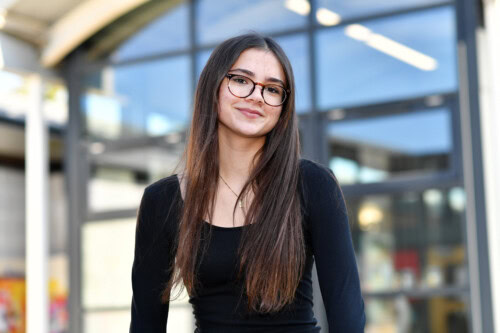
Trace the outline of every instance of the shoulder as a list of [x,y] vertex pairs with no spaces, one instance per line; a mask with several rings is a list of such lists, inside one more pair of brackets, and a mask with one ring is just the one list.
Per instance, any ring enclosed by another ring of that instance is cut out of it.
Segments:
[[337,183],[336,179],[332,171],[327,167],[323,165],[313,161],[306,159],[300,159],[299,164],[300,173],[303,183],[308,184],[322,183],[326,180],[335,181],[333,182]]
[[138,213],[137,228],[138,234],[144,235],[145,239],[152,239],[157,237],[161,231],[165,230],[166,226],[169,232],[175,224],[181,205],[178,181],[176,175],[172,175],[161,179],[153,183],[145,188],[140,205]]
[[143,201],[146,200],[150,203],[152,202],[161,201],[163,202],[166,199],[171,199],[172,195],[176,194],[179,190],[179,184],[178,179],[176,174],[169,176],[156,181],[145,188],[143,197]]
[[145,188],[140,205],[139,212],[139,216],[144,219],[144,218],[149,219],[151,224],[159,223],[160,221],[164,221],[172,212],[176,212],[179,210],[181,202],[180,191],[177,175],[175,174],[161,179],[151,184]]
[[333,202],[337,202],[336,207],[341,207],[344,202],[342,191],[338,182],[333,172],[328,167],[313,161],[305,159],[300,159],[300,184],[302,196],[302,199],[308,209],[308,210],[315,209],[319,206],[326,204],[330,204]]

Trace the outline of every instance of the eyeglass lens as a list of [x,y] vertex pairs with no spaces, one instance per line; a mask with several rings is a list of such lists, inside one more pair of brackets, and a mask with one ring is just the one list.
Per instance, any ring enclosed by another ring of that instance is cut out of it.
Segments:
[[[255,86],[254,82],[248,78],[244,76],[232,76],[229,80],[229,89],[231,93],[238,97],[242,98],[247,97],[252,93]],[[278,106],[282,104],[286,96],[285,90],[281,86],[275,85],[265,85],[262,92],[263,98],[266,104],[273,106]]]

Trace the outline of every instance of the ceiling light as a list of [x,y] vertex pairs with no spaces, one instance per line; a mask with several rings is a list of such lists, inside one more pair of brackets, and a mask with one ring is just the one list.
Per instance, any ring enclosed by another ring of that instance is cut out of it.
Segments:
[[378,227],[384,218],[384,215],[380,207],[377,205],[369,203],[370,204],[364,204],[359,211],[358,216],[358,220],[360,228],[364,231],[367,231]]
[[286,0],[284,6],[288,9],[300,15],[301,15],[305,16],[309,14],[310,10],[310,5],[308,1],[306,0]]
[[333,26],[339,24],[341,21],[341,16],[338,14],[328,9],[324,8],[321,8],[316,11],[316,15],[317,21],[321,24],[325,26]]
[[437,69],[437,61],[433,58],[422,53],[397,42],[379,34],[374,34],[367,44],[372,47],[381,51],[413,66],[425,71],[431,71]]
[[372,34],[371,30],[359,24],[350,24],[352,25],[348,25],[345,29],[345,34],[350,37],[354,39],[366,42]]
[[354,24],[346,27],[345,30],[346,35],[352,38],[363,42],[367,45],[377,50],[424,71],[434,71],[438,66],[437,60],[431,57],[380,34],[373,33],[370,29],[358,24]]

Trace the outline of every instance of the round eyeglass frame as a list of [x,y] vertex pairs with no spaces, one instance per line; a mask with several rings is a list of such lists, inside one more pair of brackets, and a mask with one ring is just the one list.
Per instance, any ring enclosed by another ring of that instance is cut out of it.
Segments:
[[[248,95],[244,96],[239,96],[234,94],[229,87],[229,81],[227,86],[230,93],[234,96],[240,98],[245,98],[251,95],[254,91],[256,86],[258,85],[262,87],[261,91],[261,95],[263,100],[265,104],[275,107],[283,105],[287,98],[290,92],[291,91],[277,84],[261,84],[263,83],[253,81],[252,79],[244,75],[238,74],[229,74],[230,73],[226,74],[226,76],[230,81],[232,77],[240,76],[238,77],[243,77],[251,82],[252,82],[253,86]],[[266,86],[277,86],[281,87],[284,91],[284,95],[283,99],[281,103],[276,105],[270,104],[268,103],[264,97],[264,90]]]

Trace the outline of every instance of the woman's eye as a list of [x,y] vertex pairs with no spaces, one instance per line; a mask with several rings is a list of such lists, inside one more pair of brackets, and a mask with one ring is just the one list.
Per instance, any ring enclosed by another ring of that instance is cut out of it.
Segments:
[[239,84],[247,84],[247,80],[245,78],[241,77],[234,77],[233,80],[234,81]]
[[267,87],[266,88],[266,89],[269,93],[279,95],[281,91],[281,89],[279,87],[269,86]]

